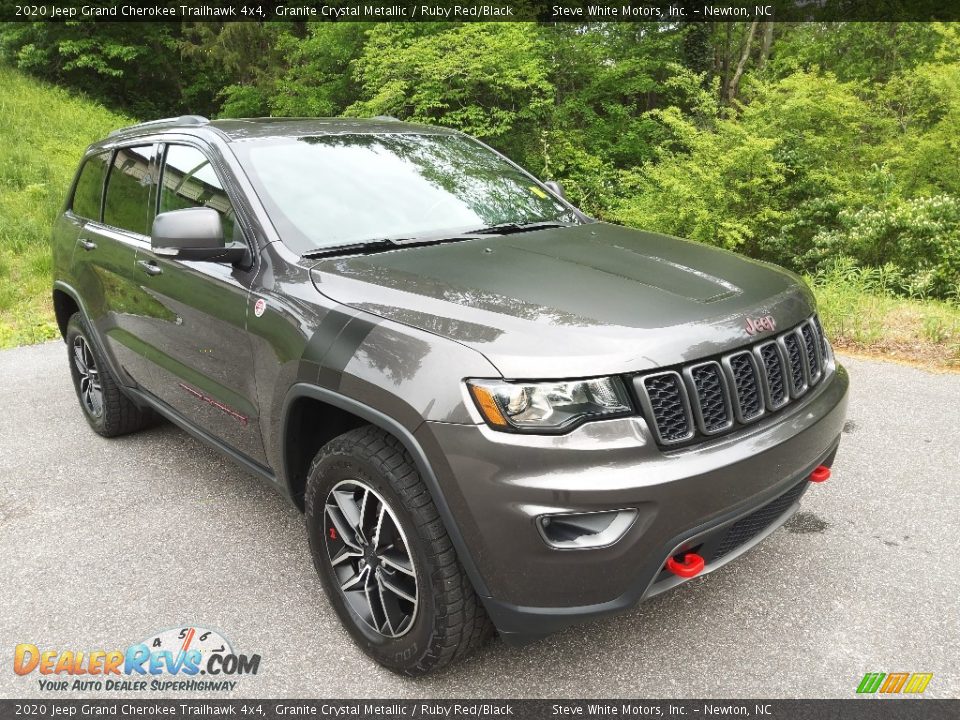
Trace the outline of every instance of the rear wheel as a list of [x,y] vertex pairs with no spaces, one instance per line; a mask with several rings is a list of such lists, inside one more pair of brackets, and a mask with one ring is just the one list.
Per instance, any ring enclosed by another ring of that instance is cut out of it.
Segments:
[[358,428],[329,442],[316,456],[309,473],[306,492],[306,519],[313,560],[333,606],[353,638],[368,655],[390,669],[408,675],[422,675],[440,668],[482,644],[492,634],[492,627],[458,559],[430,495],[404,447],[396,439],[375,427]]
[[79,402],[86,418],[93,430],[104,437],[111,437],[136,431],[156,422],[156,416],[151,410],[139,408],[123,393],[92,340],[90,330],[79,311],[69,318],[65,337],[71,374]]

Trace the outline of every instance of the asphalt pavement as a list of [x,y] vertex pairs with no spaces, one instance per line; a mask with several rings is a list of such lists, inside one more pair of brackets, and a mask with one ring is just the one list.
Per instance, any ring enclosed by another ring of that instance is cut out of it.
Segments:
[[[0,353],[0,698],[41,696],[36,673],[21,677],[11,671],[15,644],[32,642],[42,649],[81,650],[124,648],[164,628],[195,626],[220,630],[238,652],[262,656],[258,674],[241,679],[234,693],[214,697],[513,698],[638,697],[851,697],[865,672],[932,672],[928,697],[960,697],[960,374],[939,374],[892,363],[843,358],[853,380],[849,415],[832,480],[807,492],[801,513],[751,552],[715,572],[620,615],[583,625],[522,649],[494,641],[478,654],[428,679],[407,680],[378,667],[351,644],[325,597],[310,562],[301,515],[264,484],[170,424],[112,441],[99,438],[87,427],[72,391],[63,344],[55,342]],[[49,693],[50,698],[117,696],[106,693]]]

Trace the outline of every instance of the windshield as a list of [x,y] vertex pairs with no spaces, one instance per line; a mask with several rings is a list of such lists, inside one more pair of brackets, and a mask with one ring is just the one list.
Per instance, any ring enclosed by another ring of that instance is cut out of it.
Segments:
[[462,232],[508,223],[577,222],[576,215],[545,191],[529,176],[481,144],[458,135],[398,134],[351,134],[241,141],[232,145],[284,243],[299,254],[328,247],[387,238],[414,238]]

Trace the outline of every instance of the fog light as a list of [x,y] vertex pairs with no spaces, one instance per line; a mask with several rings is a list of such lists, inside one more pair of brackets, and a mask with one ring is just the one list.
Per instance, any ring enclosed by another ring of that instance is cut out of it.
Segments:
[[621,510],[548,515],[540,516],[537,520],[538,528],[548,545],[557,549],[586,549],[606,547],[615,543],[630,529],[639,514],[634,508]]

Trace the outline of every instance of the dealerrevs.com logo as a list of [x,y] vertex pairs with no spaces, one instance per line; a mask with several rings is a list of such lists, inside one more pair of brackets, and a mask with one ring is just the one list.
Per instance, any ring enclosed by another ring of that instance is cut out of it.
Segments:
[[192,626],[164,630],[126,648],[109,650],[44,649],[29,643],[18,644],[15,649],[13,667],[16,675],[29,676],[37,673],[40,691],[116,691],[127,692],[150,691],[232,691],[237,687],[239,676],[257,674],[261,658],[259,654],[248,655],[235,653],[230,642],[217,631]]

